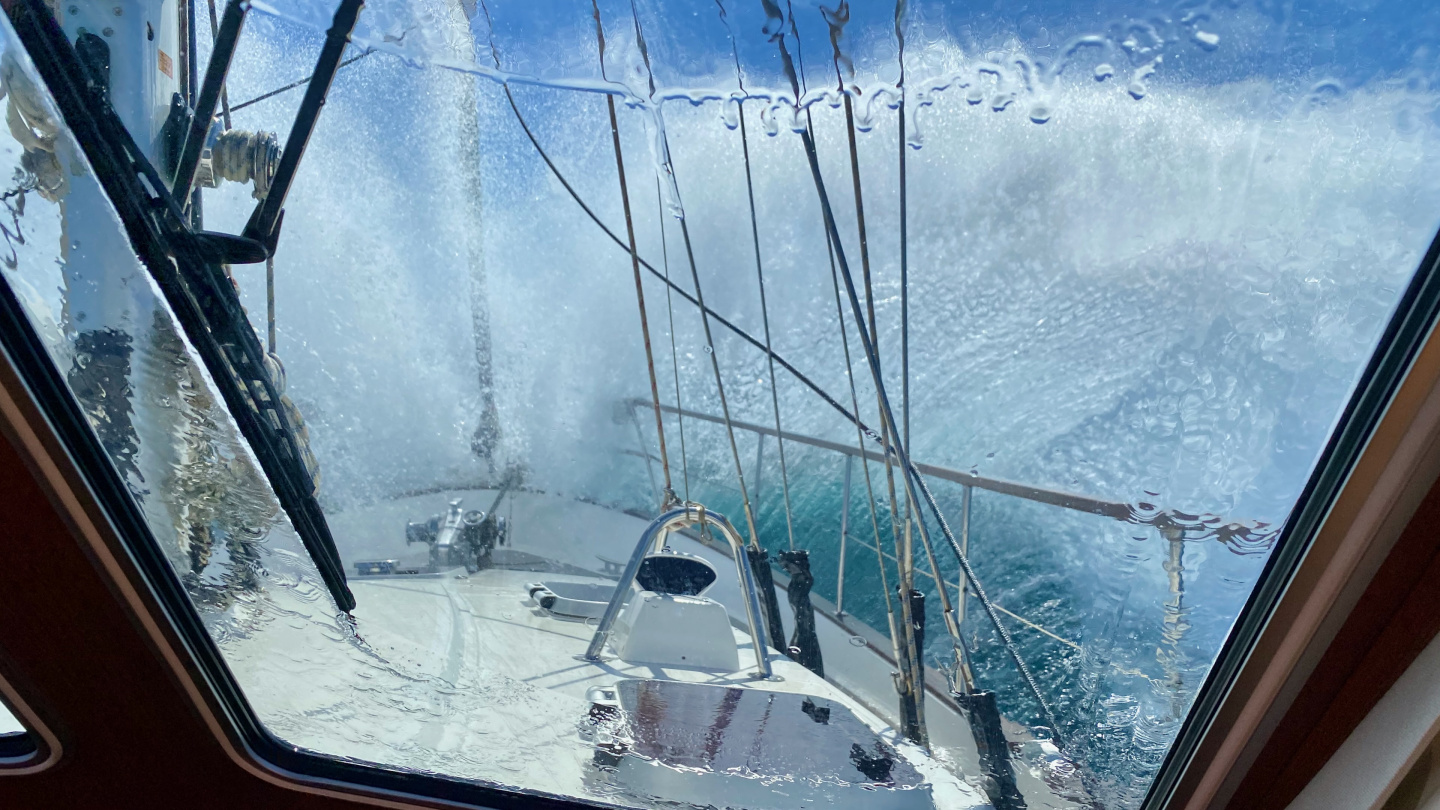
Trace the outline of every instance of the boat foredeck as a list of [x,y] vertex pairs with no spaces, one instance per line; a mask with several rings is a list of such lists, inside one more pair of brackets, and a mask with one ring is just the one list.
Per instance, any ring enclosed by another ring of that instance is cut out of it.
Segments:
[[[809,695],[846,706],[861,722],[904,755],[932,786],[937,806],[949,808],[984,806],[984,796],[924,751],[899,739],[893,728],[841,690],[770,648],[767,652],[775,677],[761,680],[753,675],[753,647],[748,633],[733,629],[743,669],[731,673],[622,661],[609,650],[597,661],[586,661],[583,654],[592,637],[594,623],[555,617],[540,609],[528,597],[527,585],[538,580],[569,582],[595,581],[571,575],[490,569],[466,576],[463,571],[433,576],[369,577],[352,582],[363,607],[356,610],[365,642],[381,656],[408,669],[452,683],[458,690],[487,689],[486,677],[544,692],[548,711],[532,718],[535,733],[556,739],[549,747],[557,781],[586,780],[586,764],[594,750],[578,736],[580,725],[590,705],[585,696],[590,687],[611,687],[623,679],[647,679],[710,684]],[[568,718],[563,735],[538,726],[555,724],[562,717]],[[533,730],[520,727],[511,730],[522,735]]]

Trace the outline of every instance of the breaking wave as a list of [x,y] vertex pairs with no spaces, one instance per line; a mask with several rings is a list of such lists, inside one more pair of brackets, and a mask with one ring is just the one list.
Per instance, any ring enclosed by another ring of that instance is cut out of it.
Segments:
[[[902,345],[898,160],[906,152],[911,451],[927,463],[1150,509],[1160,507],[1273,529],[1284,523],[1394,305],[1440,221],[1436,95],[1399,69],[1363,82],[1193,66],[1245,48],[1263,22],[1199,18],[1145,31],[1115,26],[1100,38],[1057,40],[1069,62],[973,51],[939,35],[912,38],[908,146],[901,146],[887,39],[851,25],[867,242],[886,385],[898,404]],[[600,79],[583,26],[494,28],[512,72],[500,75],[466,37],[484,32],[455,8],[399,20],[381,7],[355,41],[382,51],[341,72],[293,195],[276,266],[280,350],[324,470],[324,501],[335,511],[407,492],[485,482],[507,463],[524,464],[528,485],[631,509],[654,509],[654,426],[616,405],[649,394],[629,257],[594,226],[534,151],[496,79],[507,79],[528,125],[580,196],[615,233],[625,233],[604,93],[616,93],[639,254],[688,290],[694,285],[675,210],[682,209],[707,304],[753,334],[763,335],[736,93],[725,29],[651,41],[666,104],[652,104],[635,79],[638,49],[618,21],[610,38],[618,85]],[[1178,564],[1157,527],[976,492],[971,520],[971,556],[995,601],[1054,634],[1014,629],[1106,807],[1137,805],[1264,564],[1264,554],[1238,555],[1204,527],[1185,533]],[[819,204],[789,106],[776,68],[744,34],[736,50],[755,84],[745,102],[756,220],[774,348],[849,408],[850,393]],[[662,398],[705,413],[720,411],[698,313],[648,276],[644,286]],[[843,458],[788,443],[787,470],[797,545],[813,549],[819,593],[836,597]],[[303,76],[318,36],[306,4],[274,7],[238,57],[232,100]],[[669,419],[666,434],[677,490],[735,517],[742,510],[728,445],[716,424]],[[861,266],[842,97],[817,88],[804,98],[851,268]],[[733,417],[773,425],[769,379],[763,354],[712,324]],[[766,546],[789,542],[776,448],[741,430],[739,448]],[[777,389],[785,430],[853,443],[854,428],[782,370]],[[1012,717],[1039,722],[989,629],[972,614],[964,626],[982,681],[996,689]],[[847,546],[846,609],[885,627],[873,551]],[[285,131],[296,101],[279,98],[236,115],[236,126]],[[233,188],[206,197],[211,227],[243,222],[251,202]],[[500,445],[488,462],[470,451],[488,397],[499,415]],[[876,425],[875,396],[847,310],[860,414]],[[852,541],[874,542],[858,469],[849,508]],[[806,76],[820,88],[829,61],[810,35]],[[237,270],[252,317],[264,312],[263,284]],[[954,524],[962,488],[936,481],[941,504]],[[934,612],[928,653],[939,662],[950,645]],[[888,509],[877,492],[879,539],[888,539]],[[1177,563],[1186,588],[1180,600],[1169,589]],[[700,50],[688,75],[676,52]],[[956,581],[954,561],[941,559],[942,579]]]

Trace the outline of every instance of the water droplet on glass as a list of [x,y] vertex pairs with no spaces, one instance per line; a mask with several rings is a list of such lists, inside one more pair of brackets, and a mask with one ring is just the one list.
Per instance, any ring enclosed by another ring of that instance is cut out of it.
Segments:
[[1203,49],[1208,51],[1212,51],[1218,48],[1220,37],[1216,34],[1200,30],[1195,30],[1193,37],[1194,41]]
[[714,350],[711,345],[705,345],[703,351],[708,354],[712,354]]
[[1126,90],[1134,99],[1139,100],[1144,98],[1149,91],[1144,81],[1155,73],[1163,61],[1163,56],[1156,56],[1152,61],[1136,69],[1131,76],[1131,81]]
[[972,87],[967,93],[965,98],[968,103],[972,105],[979,105],[984,99],[984,92],[982,88],[978,87]]
[[731,99],[722,105],[721,115],[722,121],[727,128],[731,130],[735,130],[739,127],[740,105],[740,101]]
[[1051,109],[1046,105],[1041,104],[1035,106],[1030,110],[1029,117],[1032,122],[1036,124],[1043,124],[1048,122],[1052,115]]
[[773,137],[778,135],[780,128],[778,104],[762,109],[762,122],[766,135]]
[[1009,93],[1004,93],[998,95],[991,100],[991,109],[996,112],[1001,112],[1010,106],[1015,100],[1014,94]]
[[1115,69],[1109,63],[1103,63],[1095,66],[1093,74],[1096,81],[1102,82],[1115,75]]
[[1325,106],[1342,97],[1344,93],[1344,87],[1337,80],[1327,79],[1316,83],[1311,89],[1307,99],[1312,106]]

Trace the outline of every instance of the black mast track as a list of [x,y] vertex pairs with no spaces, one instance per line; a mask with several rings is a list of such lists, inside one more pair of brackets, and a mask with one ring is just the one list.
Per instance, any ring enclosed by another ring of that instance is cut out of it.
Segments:
[[355,606],[334,541],[315,495],[315,484],[303,463],[296,427],[282,406],[279,393],[264,364],[265,354],[228,277],[219,265],[206,260],[215,251],[208,243],[218,235],[191,232],[173,197],[106,100],[90,90],[74,50],[41,0],[16,0],[8,7],[12,24],[115,209],[140,260],[155,279],[183,329],[210,372],[229,410],[255,455],[338,607],[347,613]]

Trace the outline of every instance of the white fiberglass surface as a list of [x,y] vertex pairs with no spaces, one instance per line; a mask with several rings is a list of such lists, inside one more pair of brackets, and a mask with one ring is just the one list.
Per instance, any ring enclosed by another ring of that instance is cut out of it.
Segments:
[[[1088,800],[1110,808],[1138,807],[1263,567],[1394,307],[1440,224],[1440,123],[1436,120],[1440,14],[1419,4],[1043,2],[1017,9],[931,2],[830,7],[807,3],[374,0],[364,10],[289,199],[275,264],[277,350],[322,470],[320,495],[347,563],[407,553],[399,507],[413,494],[482,489],[517,470],[527,490],[653,515],[665,469],[648,401],[651,392],[626,226],[634,225],[659,396],[665,404],[850,445],[858,438],[843,409],[878,429],[877,389],[839,270],[849,270],[875,333],[883,382],[915,461],[954,471],[928,479],[949,525],[968,523],[968,555],[1052,714]],[[477,661],[431,667],[386,658],[366,641],[364,587],[355,632],[331,602],[140,268],[97,299],[132,358],[112,373],[82,373],[98,333],[73,300],[104,281],[64,254],[64,211],[31,195],[12,281],[79,392],[133,404],[133,418],[96,420],[262,721],[287,742],[331,754],[549,792],[559,783],[529,756],[573,735],[578,710]],[[895,585],[894,542],[884,464],[853,465],[826,447],[765,438],[699,418],[664,420],[672,487],[748,529],[737,465],[766,549],[808,548],[819,594],[853,615],[883,632],[889,628],[879,567]],[[253,8],[227,85],[235,127],[287,133],[304,90],[265,95],[310,74],[334,5],[320,0],[270,0]],[[979,683],[1032,738],[1056,733],[973,597],[959,633]],[[917,586],[930,593],[926,661],[941,668],[956,660],[927,555],[916,549]],[[206,228],[238,232],[255,202],[234,184],[203,192]],[[264,265],[231,269],[253,322],[266,329]],[[928,508],[939,581],[959,600],[959,567]],[[459,606],[415,631],[441,637],[466,614]],[[593,563],[594,539],[582,531],[555,541]],[[1029,485],[1030,496],[978,482],[967,498],[965,475]],[[626,170],[628,206],[621,202],[609,101]],[[828,242],[821,198],[829,200],[844,264]],[[809,385],[720,320],[771,346]],[[700,291],[714,313],[707,326],[686,296]],[[73,171],[68,211],[90,189]],[[463,717],[452,736],[435,730],[443,717]],[[177,424],[205,438],[176,442]]]

